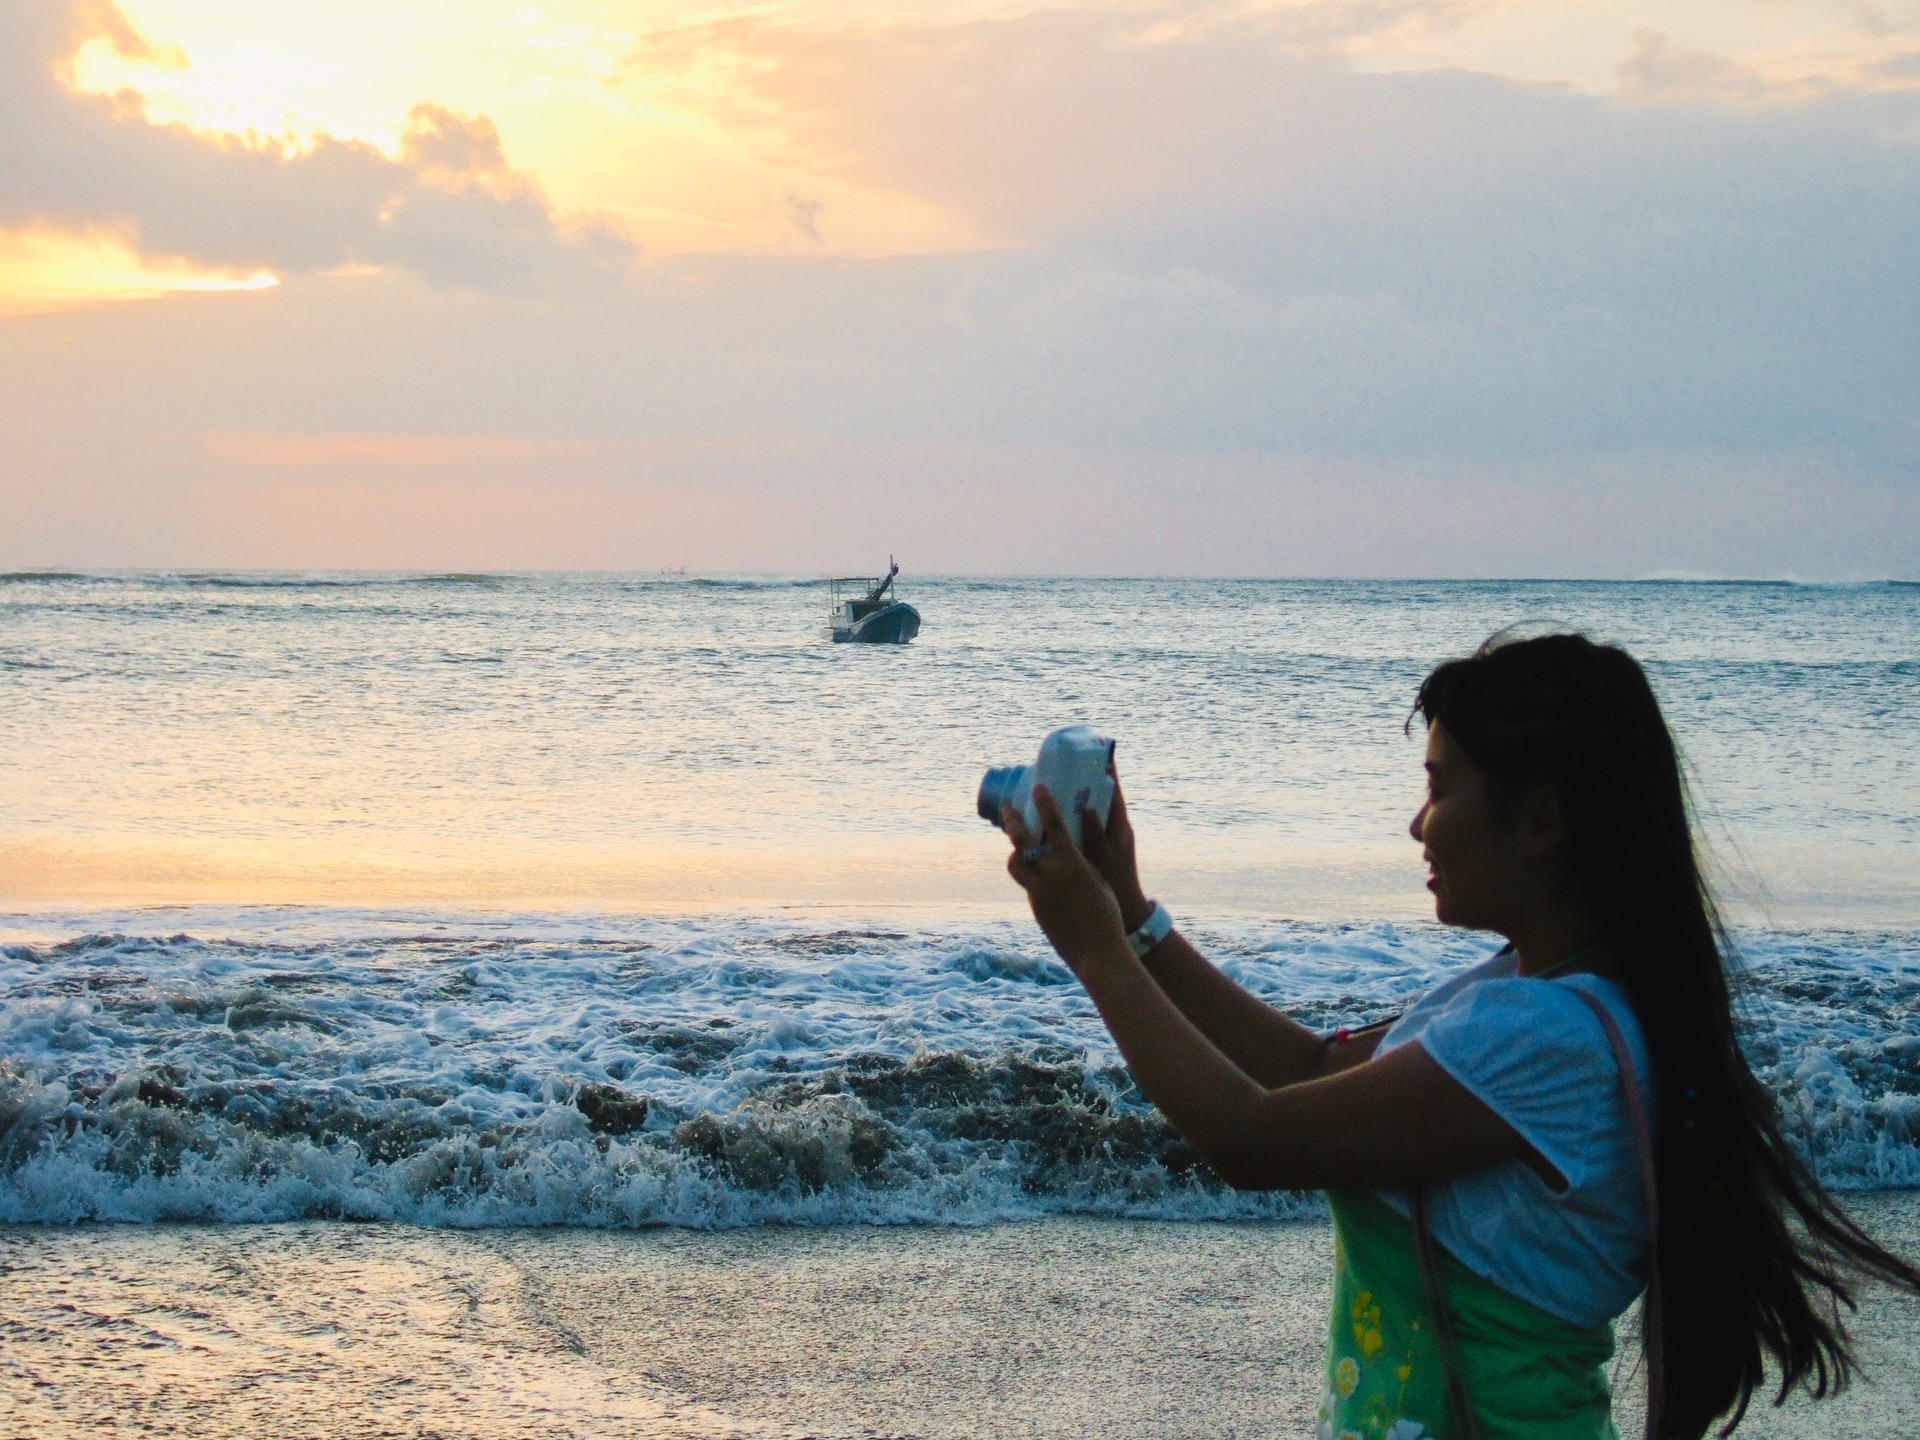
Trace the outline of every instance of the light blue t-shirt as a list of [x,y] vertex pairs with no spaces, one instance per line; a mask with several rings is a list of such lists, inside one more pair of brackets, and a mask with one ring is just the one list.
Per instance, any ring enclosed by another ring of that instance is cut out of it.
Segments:
[[[1576,986],[1603,1002],[1624,1034],[1651,1118],[1654,1107],[1649,1053],[1624,991],[1612,981],[1581,971],[1545,980],[1520,977],[1510,948],[1437,987],[1401,1016],[1379,1043],[1376,1056],[1414,1040],[1451,1076],[1502,1118],[1566,1178],[1569,1188],[1558,1193],[1523,1161],[1506,1161],[1427,1184],[1429,1226],[1434,1239],[1472,1271],[1508,1292],[1576,1325],[1595,1326],[1623,1313],[1647,1282],[1649,1228],[1633,1124],[1611,1045],[1597,1016],[1570,990]],[[1403,1215],[1410,1210],[1404,1190],[1382,1190],[1382,1197]]]

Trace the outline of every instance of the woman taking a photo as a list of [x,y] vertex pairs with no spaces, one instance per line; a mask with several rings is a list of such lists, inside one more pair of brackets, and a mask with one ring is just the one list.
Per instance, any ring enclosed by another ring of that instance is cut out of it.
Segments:
[[1132,833],[1119,795],[1104,829],[1088,814],[1084,854],[1043,792],[1038,837],[1006,810],[1013,874],[1053,946],[1087,986],[1140,1088],[1227,1183],[1242,1189],[1324,1188],[1335,1220],[1336,1270],[1320,1434],[1374,1440],[1613,1437],[1605,1363],[1613,1353],[1612,1322],[1644,1290],[1649,1440],[1694,1440],[1718,1419],[1736,1425],[1771,1361],[1784,1394],[1802,1384],[1818,1397],[1845,1384],[1853,1363],[1839,1312],[1859,1274],[1920,1290],[1920,1273],[1876,1245],[1836,1206],[1780,1132],[1771,1099],[1744,1062],[1729,1001],[1728,942],[1698,870],[1676,751],[1644,672],[1624,651],[1565,635],[1490,644],[1431,673],[1414,702],[1427,728],[1427,796],[1409,828],[1424,852],[1439,921],[1505,936],[1500,953],[1440,986],[1390,1025],[1320,1036],[1238,987],[1180,937],[1138,881]]

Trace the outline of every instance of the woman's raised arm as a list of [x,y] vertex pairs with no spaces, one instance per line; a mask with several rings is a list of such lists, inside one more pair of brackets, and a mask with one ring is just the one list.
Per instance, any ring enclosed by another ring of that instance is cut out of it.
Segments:
[[[1146,954],[1145,970],[1185,1018],[1236,1066],[1259,1085],[1271,1088],[1337,1072],[1368,1059],[1377,1043],[1378,1033],[1362,1033],[1342,1042],[1324,1038],[1246,990],[1208,960],[1176,931]],[[1114,795],[1105,827],[1090,810],[1083,818],[1086,857],[1116,895],[1124,931],[1129,933],[1145,921],[1152,905],[1139,881],[1135,838],[1117,773]]]
[[1008,870],[1027,892],[1035,917],[1055,948],[1085,983],[1140,1089],[1228,1184],[1245,1189],[1310,1188],[1409,1183],[1513,1158],[1542,1164],[1519,1134],[1412,1044],[1375,1063],[1300,1075],[1275,1086],[1259,1080],[1210,1037],[1128,947],[1120,906],[1109,886],[1073,842],[1049,794],[1037,790],[1047,849],[1037,861],[1024,854],[1037,840],[1012,816],[1008,828],[1015,845]]

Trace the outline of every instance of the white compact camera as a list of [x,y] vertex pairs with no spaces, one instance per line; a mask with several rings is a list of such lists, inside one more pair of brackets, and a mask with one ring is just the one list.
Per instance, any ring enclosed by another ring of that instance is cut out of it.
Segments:
[[1081,815],[1090,807],[1104,826],[1116,787],[1111,772],[1115,743],[1084,724],[1060,728],[1045,738],[1035,764],[990,768],[978,788],[977,806],[980,816],[1000,826],[1002,805],[1010,805],[1021,814],[1030,831],[1037,835],[1042,825],[1032,799],[1035,785],[1045,785],[1057,803],[1076,846],[1082,844]]

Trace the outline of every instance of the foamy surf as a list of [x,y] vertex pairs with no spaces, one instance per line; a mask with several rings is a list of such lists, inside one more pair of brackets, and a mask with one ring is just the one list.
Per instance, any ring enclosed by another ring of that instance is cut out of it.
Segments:
[[[979,1224],[1062,1213],[1183,1219],[1255,1219],[1311,1213],[1312,1198],[1227,1191],[1133,1089],[1083,991],[1025,924],[816,926],[781,918],[623,919],[231,909],[53,917],[22,923],[0,954],[0,1218],[11,1221],[385,1219],[440,1226],[538,1225],[735,1227],[773,1222]],[[1920,1185],[1920,938],[1905,932],[1748,933],[1750,1052],[1825,1181],[1845,1190]],[[1489,946],[1433,926],[1247,922],[1191,929],[1248,986],[1324,1028],[1387,1015]]]

